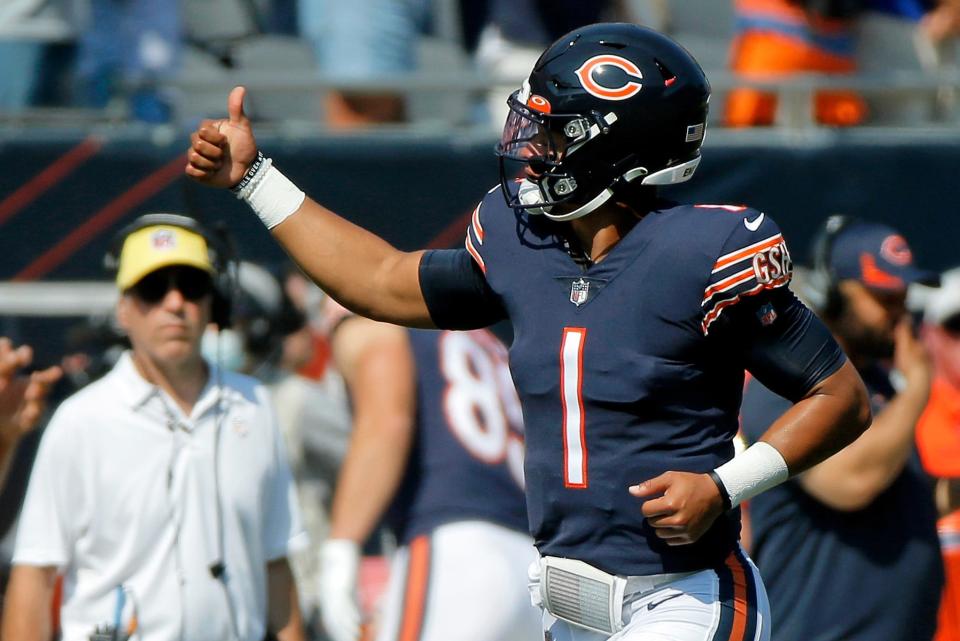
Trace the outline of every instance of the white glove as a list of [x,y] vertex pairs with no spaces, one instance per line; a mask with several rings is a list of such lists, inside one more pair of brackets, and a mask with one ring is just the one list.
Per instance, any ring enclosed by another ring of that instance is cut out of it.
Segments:
[[324,628],[333,641],[359,641],[361,618],[357,594],[357,584],[360,556],[359,546],[356,542],[344,539],[332,539],[323,543],[320,550],[319,596],[321,615]]

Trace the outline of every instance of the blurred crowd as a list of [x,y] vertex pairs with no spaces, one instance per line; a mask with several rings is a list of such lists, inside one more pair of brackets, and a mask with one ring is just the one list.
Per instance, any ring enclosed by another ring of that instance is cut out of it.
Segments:
[[[359,0],[353,3],[328,0],[13,0],[0,6],[0,114],[16,115],[35,107],[64,106],[97,109],[144,122],[190,121],[207,116],[201,83],[228,72],[270,72],[320,78],[343,89],[320,92],[292,92],[275,113],[263,107],[262,118],[306,116],[338,129],[411,120],[411,95],[395,88],[397,79],[419,70],[447,77],[473,72],[490,79],[522,77],[544,45],[574,27],[603,19],[641,23],[676,36],[713,72],[731,70],[752,84],[730,92],[715,115],[728,126],[770,125],[789,120],[769,84],[796,74],[846,75],[860,73],[913,78],[957,71],[955,37],[960,29],[960,4],[955,0],[709,0],[705,2],[650,0],[595,0],[591,2],[526,0]],[[947,88],[933,102],[906,91],[884,91],[866,96],[832,83],[813,93],[812,104],[803,107],[822,125],[847,126],[870,122],[923,122],[952,113],[953,95]],[[493,87],[486,101],[462,109],[470,121],[498,126],[506,112],[501,88]],[[451,97],[436,91],[428,111],[442,111]]]
[[[0,7],[0,60],[4,70],[0,82],[0,112],[15,113],[32,106],[66,105],[95,108],[117,105],[134,119],[149,122],[169,122],[177,95],[171,80],[184,71],[280,70],[322,74],[336,81],[387,77],[414,71],[418,66],[418,42],[428,33],[455,46],[465,57],[481,48],[486,52],[480,59],[501,60],[507,45],[535,50],[576,25],[594,22],[604,14],[632,18],[607,1],[587,3],[570,2],[554,3],[547,12],[539,2],[435,2],[431,0],[365,0],[347,3],[330,0],[186,0],[177,3],[158,0],[17,0]],[[372,91],[355,94],[332,93],[322,105],[325,118],[334,126],[403,121],[405,117],[403,98],[388,91]]]

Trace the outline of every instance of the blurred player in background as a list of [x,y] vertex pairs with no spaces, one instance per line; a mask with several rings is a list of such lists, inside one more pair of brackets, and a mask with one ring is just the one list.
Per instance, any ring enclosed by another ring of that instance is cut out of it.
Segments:
[[[802,471],[854,440],[869,424],[870,412],[862,382],[828,332],[787,290],[792,264],[783,238],[771,217],[745,206],[681,205],[660,199],[657,188],[689,180],[699,162],[710,88],[700,66],[681,46],[659,33],[630,24],[596,24],[568,33],[544,51],[524,85],[509,98],[510,112],[499,147],[502,180],[475,209],[464,249],[403,253],[310,200],[259,152],[243,108],[244,88],[236,88],[228,100],[229,119],[203,123],[193,138],[186,173],[206,184],[236,189],[310,277],[342,304],[369,317],[417,327],[476,328],[506,319],[512,323],[511,370],[524,410],[526,442],[525,475],[530,527],[542,559],[531,568],[532,597],[545,609],[544,628],[551,639],[769,639],[770,626],[763,581],[738,544],[740,503]],[[797,403],[767,429],[761,441],[733,459],[744,368]]]
[[110,257],[117,267],[116,282],[120,295],[115,313],[132,346],[107,375],[65,400],[45,430],[33,470],[17,535],[13,569],[3,615],[2,638],[41,641],[52,639],[51,620],[55,576],[64,573],[64,598],[59,614],[63,641],[135,638],[142,641],[230,639],[260,641],[270,632],[283,641],[303,640],[295,586],[285,557],[304,543],[289,468],[266,390],[253,379],[222,370],[202,359],[199,344],[208,321],[227,324],[227,302],[215,286],[227,268],[211,237],[191,218],[166,214],[143,216],[122,232]]
[[[932,488],[919,465],[913,434],[929,394],[932,373],[928,353],[914,333],[904,304],[909,283],[936,281],[936,275],[915,267],[909,246],[901,235],[885,225],[837,216],[827,222],[815,243],[813,267],[805,294],[833,332],[866,383],[875,415],[872,427],[853,444],[796,479],[755,498],[750,505],[753,544],[751,551],[766,580],[779,641],[873,641],[878,640],[929,641],[933,634],[943,575],[937,541]],[[749,442],[756,441],[791,404],[758,381],[749,382],[742,407],[742,429]]]
[[361,547],[382,520],[392,531],[401,546],[392,563],[389,586],[376,636],[380,641],[419,639],[423,641],[531,641],[541,638],[538,610],[531,606],[525,583],[527,568],[537,555],[528,534],[522,484],[522,418],[518,399],[509,374],[506,349],[489,331],[437,332],[410,330],[352,315],[331,300],[327,305],[335,360],[348,385],[352,400],[354,427],[349,450],[336,487],[330,539],[323,544],[320,593],[324,626],[334,641],[358,641],[362,616],[357,603],[357,582]]

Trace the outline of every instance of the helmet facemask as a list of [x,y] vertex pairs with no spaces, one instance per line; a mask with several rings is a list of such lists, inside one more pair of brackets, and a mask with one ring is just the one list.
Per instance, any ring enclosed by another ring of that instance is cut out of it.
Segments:
[[[496,148],[500,161],[501,187],[510,206],[545,215],[555,220],[570,220],[588,213],[607,200],[612,193],[602,185],[601,199],[590,193],[590,177],[582,172],[571,171],[569,158],[596,137],[609,132],[609,125],[616,121],[616,115],[611,112],[605,116],[595,111],[584,114],[550,114],[550,104],[542,97],[530,94],[529,86],[525,83],[524,88],[513,93],[507,101],[510,111],[505,124],[502,137]],[[586,195],[593,195],[589,202],[571,210],[569,206],[560,208],[566,213],[556,213],[557,205],[568,203],[573,204]]]

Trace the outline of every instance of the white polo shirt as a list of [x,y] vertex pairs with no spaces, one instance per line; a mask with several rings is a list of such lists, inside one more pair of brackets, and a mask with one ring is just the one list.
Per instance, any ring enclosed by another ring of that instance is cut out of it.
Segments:
[[[110,624],[127,631],[136,617],[138,641],[207,640],[261,641],[264,636],[267,604],[266,563],[306,546],[287,460],[266,388],[252,378],[212,368],[210,379],[189,417],[166,394],[139,376],[128,352],[108,375],[69,398],[58,408],[43,436],[21,515],[14,556],[14,564],[58,567],[65,576],[62,616],[63,641],[86,641],[96,626]],[[209,568],[222,558],[225,567],[224,580],[215,579]],[[219,424],[219,445],[214,455]]]

